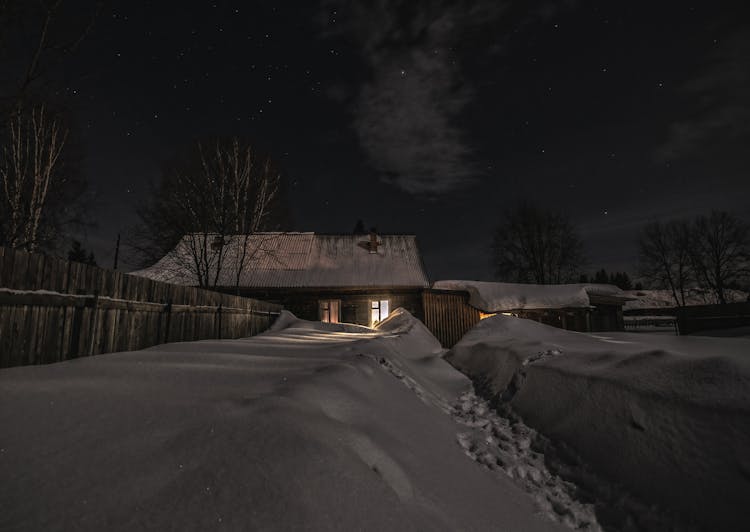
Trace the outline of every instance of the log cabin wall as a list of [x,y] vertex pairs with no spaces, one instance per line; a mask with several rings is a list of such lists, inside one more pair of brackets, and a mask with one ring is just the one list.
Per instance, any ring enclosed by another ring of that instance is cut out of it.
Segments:
[[370,326],[371,301],[389,300],[389,308],[390,312],[400,307],[405,309],[418,319],[423,320],[424,314],[421,288],[362,288],[340,289],[291,288],[279,289],[241,289],[240,292],[243,296],[261,299],[281,305],[299,318],[314,321],[319,320],[319,301],[324,300],[340,300],[340,322]]
[[440,342],[443,347],[450,348],[458,342],[466,332],[476,325],[480,320],[480,311],[469,305],[469,293],[461,291],[433,290],[423,290],[424,324]]
[[251,336],[267,329],[282,309],[278,305],[197,288],[159,282],[97,267],[32,253],[0,247],[0,367],[51,363],[79,357],[119,351],[136,350],[166,342]]

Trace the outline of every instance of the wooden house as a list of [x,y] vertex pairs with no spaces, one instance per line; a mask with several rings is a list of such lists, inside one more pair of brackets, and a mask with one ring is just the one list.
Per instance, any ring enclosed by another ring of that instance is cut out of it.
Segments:
[[[202,251],[207,247],[211,248],[209,260],[204,261],[212,279],[217,279],[214,289],[280,304],[302,319],[352,323],[373,326],[399,306],[423,320],[422,291],[430,286],[414,235],[344,235],[321,234],[310,232],[268,232],[226,237],[215,244],[198,246]],[[197,284],[200,257],[195,257],[195,235],[187,235],[174,251],[152,266],[134,274],[180,284]]]
[[279,304],[302,319],[349,323],[374,326],[396,308],[402,307],[421,320],[445,347],[450,347],[483,318],[500,312],[575,331],[623,330],[622,305],[631,298],[616,287],[608,285],[538,285],[468,281],[438,281],[431,288],[414,235],[383,235],[321,234],[310,232],[266,232],[220,238],[213,235],[186,235],[174,250],[151,267],[131,273],[160,281],[196,286],[212,286],[216,290]]

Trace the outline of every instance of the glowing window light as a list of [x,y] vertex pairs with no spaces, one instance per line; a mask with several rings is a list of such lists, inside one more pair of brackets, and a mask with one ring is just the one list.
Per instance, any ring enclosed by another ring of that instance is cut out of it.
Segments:
[[389,300],[371,300],[371,315],[370,326],[373,327],[378,323],[386,318],[389,314]]

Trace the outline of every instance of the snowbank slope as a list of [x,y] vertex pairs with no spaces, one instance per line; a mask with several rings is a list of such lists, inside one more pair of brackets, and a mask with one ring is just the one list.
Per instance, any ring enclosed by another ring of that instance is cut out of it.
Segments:
[[746,339],[721,339],[618,333],[606,333],[598,336],[571,332],[508,316],[498,316],[482,321],[455,346],[446,359],[482,384],[493,394],[523,416],[524,421],[547,436],[569,444],[597,469],[644,499],[673,509],[709,529],[736,530],[745,529],[750,503],[750,342]]
[[314,324],[285,315],[276,330],[248,339],[167,344],[141,351],[105,355],[46,366],[14,368],[0,372],[0,530],[461,530],[558,530],[559,526],[538,515],[530,498],[514,485],[470,461],[455,440],[460,427],[442,408],[470,387],[468,379],[441,360],[438,343],[409,315],[399,311],[378,330]]

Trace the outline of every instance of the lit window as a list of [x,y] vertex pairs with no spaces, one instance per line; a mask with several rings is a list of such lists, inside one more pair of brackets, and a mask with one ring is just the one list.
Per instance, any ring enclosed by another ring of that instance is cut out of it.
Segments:
[[323,322],[336,323],[340,323],[340,300],[321,300],[319,303],[319,310],[320,320]]
[[386,318],[389,314],[389,300],[371,300],[371,321],[370,326],[374,326],[378,323]]

